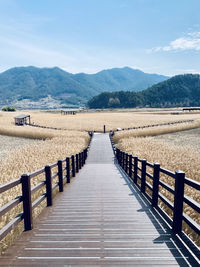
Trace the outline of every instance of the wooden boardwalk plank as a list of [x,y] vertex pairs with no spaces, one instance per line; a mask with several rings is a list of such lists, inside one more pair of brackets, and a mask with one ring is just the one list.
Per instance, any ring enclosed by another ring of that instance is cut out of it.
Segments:
[[165,224],[152,209],[129,183],[128,179],[114,163],[114,157],[108,134],[95,134],[91,144],[90,150],[86,165],[81,170],[76,178],[72,179],[62,194],[58,194],[54,200],[54,206],[46,208],[39,217],[36,222],[32,231],[26,232],[7,250],[4,256],[0,258],[0,266],[96,266],[192,266],[193,261],[191,255],[186,253],[180,242],[173,237]]

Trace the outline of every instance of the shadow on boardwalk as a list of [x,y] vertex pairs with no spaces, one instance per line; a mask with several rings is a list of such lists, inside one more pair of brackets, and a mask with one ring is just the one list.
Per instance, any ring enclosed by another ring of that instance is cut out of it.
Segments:
[[[118,164],[116,158],[114,162],[114,163],[121,175],[125,182],[125,184],[123,184],[128,186],[132,193],[140,204],[142,209],[138,209],[137,212],[144,212],[149,218],[154,226],[157,230],[160,235],[160,236],[154,239],[152,243],[161,243],[159,244],[165,243],[180,266],[196,266],[199,264],[198,263],[194,257],[190,254],[188,250],[185,246],[178,238],[178,237],[173,234],[170,228],[164,220],[151,205],[147,199],[143,196],[139,190],[132,182],[130,178],[125,172]],[[163,238],[163,234],[167,234],[165,238]]]

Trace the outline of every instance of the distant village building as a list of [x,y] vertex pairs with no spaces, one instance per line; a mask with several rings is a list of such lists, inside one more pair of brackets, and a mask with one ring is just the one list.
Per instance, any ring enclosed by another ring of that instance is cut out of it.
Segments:
[[62,114],[65,115],[74,115],[78,112],[77,111],[69,110],[61,110],[61,116]]
[[30,115],[26,114],[22,114],[20,115],[19,115],[15,117],[14,116],[15,121],[15,125],[22,125],[31,124],[30,117]]

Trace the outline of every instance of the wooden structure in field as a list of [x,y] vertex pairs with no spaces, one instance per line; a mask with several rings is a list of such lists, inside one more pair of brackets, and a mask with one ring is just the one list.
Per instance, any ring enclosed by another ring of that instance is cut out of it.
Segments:
[[61,115],[76,115],[77,111],[69,110],[61,110]]
[[15,125],[25,125],[29,124],[30,126],[31,122],[30,119],[30,115],[26,114],[23,114],[19,115],[14,118],[15,120]]

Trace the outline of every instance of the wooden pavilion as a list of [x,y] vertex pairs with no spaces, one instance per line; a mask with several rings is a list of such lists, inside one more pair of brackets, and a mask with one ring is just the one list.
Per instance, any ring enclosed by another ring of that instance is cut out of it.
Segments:
[[26,114],[23,114],[19,115],[14,118],[15,120],[15,125],[22,125],[31,124],[30,117],[30,115]]

